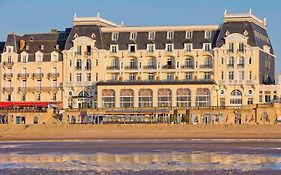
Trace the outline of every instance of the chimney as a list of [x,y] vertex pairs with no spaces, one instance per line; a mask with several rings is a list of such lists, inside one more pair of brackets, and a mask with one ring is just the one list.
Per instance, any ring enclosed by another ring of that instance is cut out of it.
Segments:
[[53,28],[55,29],[51,29],[51,33],[57,33],[58,32],[57,29]]
[[25,45],[25,42],[22,38],[20,41],[20,50],[24,49]]

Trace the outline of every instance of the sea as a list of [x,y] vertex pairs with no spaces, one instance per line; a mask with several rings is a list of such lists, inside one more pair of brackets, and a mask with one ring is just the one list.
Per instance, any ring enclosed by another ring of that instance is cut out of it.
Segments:
[[197,175],[201,174],[212,175],[216,174],[221,175],[260,175],[281,175],[281,140],[277,139],[172,139],[162,140],[156,139],[126,140],[114,139],[112,140],[59,140],[37,141],[8,141],[0,142],[0,174],[15,175],[57,175],[61,174],[66,175],[96,175],[184,175],[186,174]]

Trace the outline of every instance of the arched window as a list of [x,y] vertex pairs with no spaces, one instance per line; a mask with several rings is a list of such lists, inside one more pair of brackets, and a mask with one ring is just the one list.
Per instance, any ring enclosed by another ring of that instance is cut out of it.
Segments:
[[112,89],[106,89],[102,90],[102,107],[104,108],[108,108],[115,107],[115,91]]
[[236,89],[237,90],[233,90],[231,93],[230,100],[230,104],[233,105],[242,105],[242,95],[241,91],[240,91]]
[[195,104],[197,107],[201,107],[210,106],[210,93],[209,89],[205,88],[199,88],[198,90],[197,88],[196,95],[196,99]]
[[186,58],[185,61],[185,67],[188,68],[193,68],[194,67],[193,58]]
[[38,124],[39,123],[38,118],[39,117],[34,117],[33,122],[33,124]]
[[81,70],[82,68],[82,63],[81,59],[77,59],[76,64],[76,70]]
[[159,89],[158,92],[158,106],[161,107],[165,107],[172,106],[172,91],[169,89]]
[[167,62],[165,66],[165,68],[170,69],[174,69],[175,67],[175,63],[174,58],[168,58]]
[[83,98],[88,98],[89,96],[89,94],[85,91],[81,91],[78,95],[78,97]]
[[177,107],[187,107],[191,106],[191,91],[189,89],[185,88],[181,88],[177,90]]
[[130,68],[135,69],[137,68],[137,59],[135,58],[131,58],[130,61]]
[[211,57],[207,57],[206,59],[205,57],[205,66],[209,68],[210,67],[212,67],[212,58]]
[[87,59],[86,62],[85,70],[91,70],[91,60],[89,59]]
[[139,92],[139,107],[152,107],[153,105],[153,91],[150,89],[140,89]]
[[120,92],[120,107],[124,108],[133,107],[134,107],[134,91],[131,89],[122,89]]
[[233,68],[234,64],[234,57],[230,57],[229,59],[229,63],[228,61],[229,66],[232,66]]

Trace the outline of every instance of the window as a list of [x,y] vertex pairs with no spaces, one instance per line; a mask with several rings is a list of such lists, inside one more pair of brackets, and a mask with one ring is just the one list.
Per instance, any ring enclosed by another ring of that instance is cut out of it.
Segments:
[[171,38],[172,40],[174,36],[174,32],[168,31],[167,34],[167,39],[171,40]]
[[229,58],[228,67],[234,67],[234,58],[232,57]]
[[221,75],[221,80],[224,80],[224,72],[222,70]]
[[166,44],[166,51],[169,52],[173,52],[174,45],[172,44]]
[[52,99],[50,100],[55,101],[57,100],[57,94],[55,93],[52,94]]
[[212,33],[211,31],[205,31],[205,38],[207,39],[211,39]]
[[155,73],[148,73],[148,80],[152,81],[155,80]]
[[136,45],[134,44],[130,44],[129,47],[129,52],[133,53],[136,52]]
[[52,54],[51,57],[51,61],[55,61],[53,62],[58,61],[58,54]]
[[208,52],[209,51],[213,48],[211,48],[211,43],[203,43],[203,50]]
[[72,65],[72,60],[69,60],[69,67],[73,66]]
[[36,54],[36,62],[42,62],[43,61],[43,57],[42,54]]
[[112,89],[105,89],[103,90],[102,91],[102,107],[105,108],[115,107],[115,91]]
[[193,44],[191,43],[185,43],[184,46],[184,50],[188,52],[191,52],[193,49]]
[[81,73],[77,73],[76,76],[76,80],[77,82],[81,82],[82,80],[82,74]]
[[87,81],[91,81],[91,73],[87,73]]
[[223,66],[224,62],[224,58],[221,58],[221,63]]
[[130,61],[130,66],[129,64],[130,69],[137,69],[138,67],[137,63],[137,59],[135,58],[131,58]]
[[118,45],[110,45],[110,50],[112,53],[116,53],[118,50]]
[[91,70],[91,60],[89,59],[87,59],[86,62],[85,70]]
[[22,58],[22,62],[25,63],[28,61],[27,56],[28,55],[23,55]]
[[244,80],[244,71],[239,71],[239,80]]
[[111,80],[115,81],[118,80],[118,73],[115,73],[111,74]]
[[244,43],[239,43],[239,49],[238,47],[239,52],[244,52]]
[[21,100],[24,101],[26,101],[26,94],[22,94],[21,96]]
[[140,89],[139,92],[139,107],[152,107],[153,105],[153,91],[150,89]]
[[81,59],[77,59],[76,64],[76,70],[82,70],[82,63]]
[[172,106],[172,91],[169,89],[159,89],[158,92],[158,107],[167,107]]
[[253,104],[253,98],[248,98],[248,102],[246,103],[250,104],[248,105]]
[[86,53],[87,55],[91,55],[92,49],[90,45],[89,44],[86,48]]
[[234,71],[229,71],[229,75],[228,73],[229,77],[228,76],[229,80],[234,80]]
[[135,81],[136,79],[136,73],[129,73],[129,80],[131,81]]
[[77,46],[76,56],[77,55],[81,55],[82,51],[82,46]]
[[120,34],[116,33],[112,33],[112,39],[113,41],[117,41],[118,39],[118,35]]
[[147,51],[151,53],[155,51],[155,44],[147,44]]
[[185,80],[192,80],[193,78],[192,73],[190,72],[186,72],[185,75]]
[[97,57],[96,62],[96,66],[98,66],[99,61]]
[[148,35],[148,39],[150,40],[154,40],[155,38],[155,32],[149,32]]
[[244,68],[244,57],[239,57],[239,62],[238,67]]
[[211,72],[204,72],[204,80],[211,80]]
[[242,105],[242,95],[241,91],[240,91],[236,89],[237,90],[235,90],[231,92],[230,100],[230,104],[233,105]]
[[98,73],[96,73],[96,81],[99,81]]
[[36,94],[36,101],[41,101],[41,94]]
[[135,32],[131,32],[130,35],[130,40],[136,40],[137,38],[137,33]]
[[191,105],[191,91],[189,89],[185,88],[181,88],[177,90],[177,107],[190,107]]
[[122,89],[120,92],[120,107],[123,108],[134,107],[134,91],[131,89]]
[[232,41],[230,44],[229,42],[229,47],[228,52],[229,52],[233,53],[234,51],[234,43]]
[[196,97],[195,106],[199,107],[203,107],[210,106],[210,94],[211,96],[209,89],[204,88],[201,88],[197,89],[196,93]]
[[249,71],[249,80],[252,80],[252,71]]
[[249,61],[250,66],[252,63],[252,58],[250,56]]
[[192,39],[193,33],[192,31],[186,31],[186,39]]
[[193,59],[194,58],[186,58],[185,61],[185,67],[188,68],[194,68]]
[[167,73],[167,79],[168,81],[173,80],[174,80],[174,73]]
[[72,79],[72,73],[70,73],[69,76],[69,80],[71,83]]

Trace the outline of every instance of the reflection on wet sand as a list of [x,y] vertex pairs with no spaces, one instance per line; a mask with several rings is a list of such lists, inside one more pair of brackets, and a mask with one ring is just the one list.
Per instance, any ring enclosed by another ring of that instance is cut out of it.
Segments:
[[269,155],[256,155],[258,154],[250,155],[232,154],[220,153],[198,152],[187,153],[181,152],[172,152],[170,153],[142,153],[120,154],[101,153],[91,154],[45,154],[29,155],[16,153],[10,154],[0,154],[0,168],[40,168],[56,170],[86,170],[105,171],[128,170],[162,170],[166,171],[187,170],[198,170],[221,169],[229,170],[231,169],[235,169],[243,171],[247,170],[272,169],[280,169],[281,161],[281,157]]

